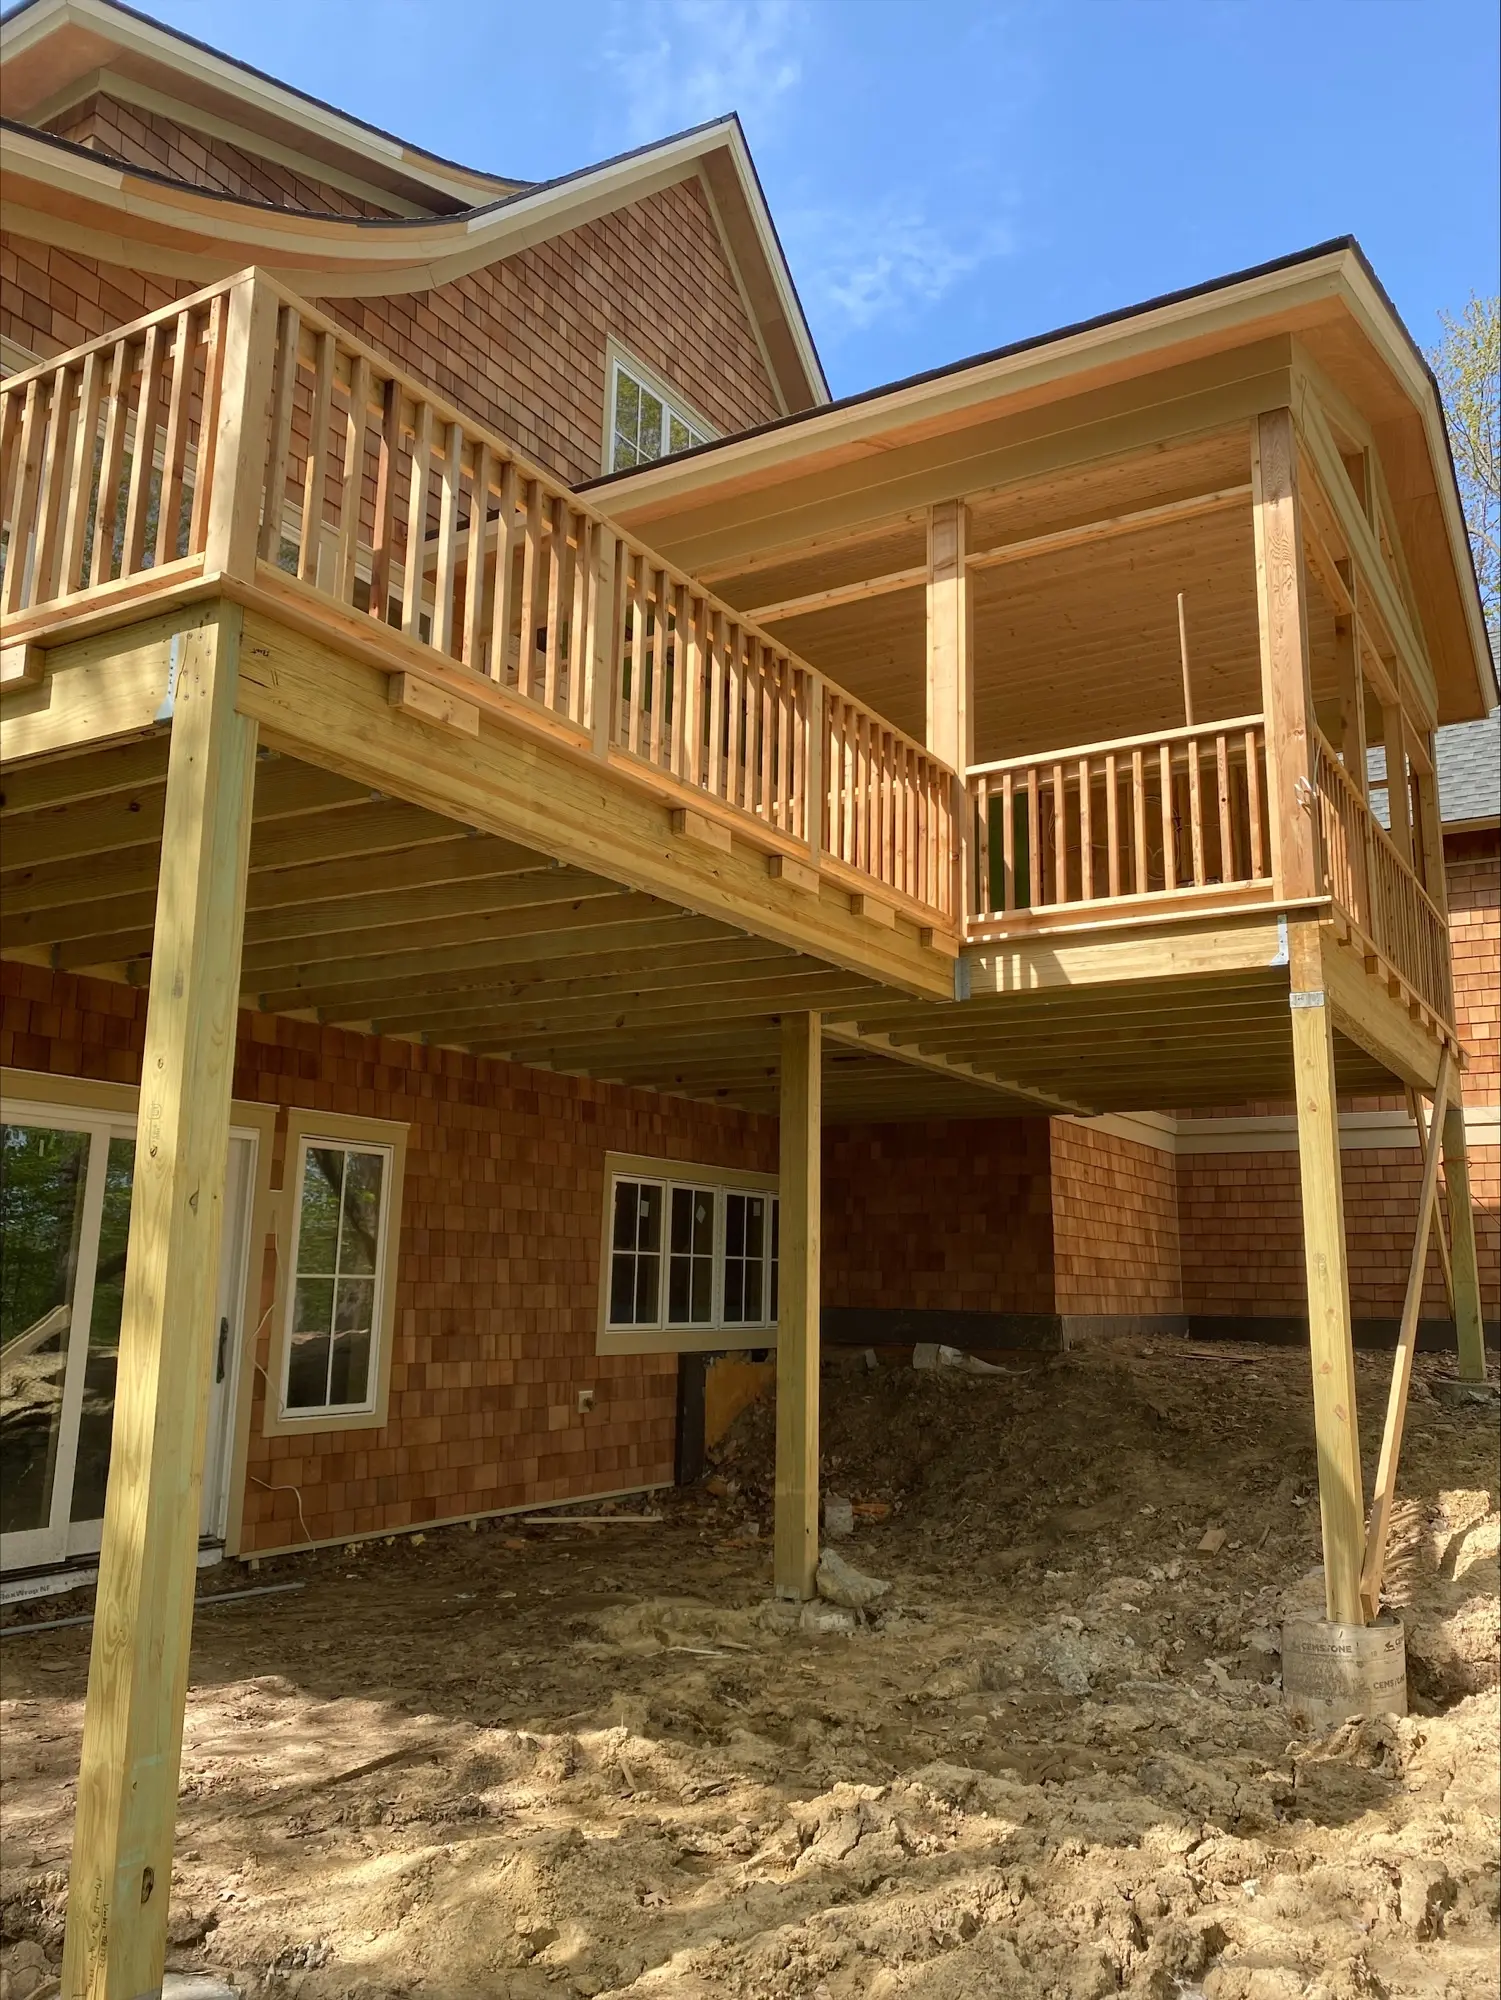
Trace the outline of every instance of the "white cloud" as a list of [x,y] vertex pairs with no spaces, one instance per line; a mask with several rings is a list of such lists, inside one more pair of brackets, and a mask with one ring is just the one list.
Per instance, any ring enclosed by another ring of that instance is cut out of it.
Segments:
[[603,64],[617,79],[625,95],[624,116],[627,135],[633,143],[647,142],[736,110],[748,124],[765,126],[778,104],[800,81],[799,39],[809,16],[794,0],[615,0],[601,51]]
[[863,330],[878,321],[901,319],[939,302],[954,286],[982,266],[1013,249],[1013,236],[1007,225],[991,221],[959,239],[930,223],[920,204],[908,198],[859,215],[831,208],[810,209],[792,213],[783,223],[783,236],[804,302],[817,332],[834,340],[846,332]]

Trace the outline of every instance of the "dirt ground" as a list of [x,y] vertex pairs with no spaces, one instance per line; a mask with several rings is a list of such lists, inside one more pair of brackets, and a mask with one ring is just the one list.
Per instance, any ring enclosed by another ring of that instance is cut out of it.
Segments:
[[[976,1378],[839,1354],[824,1368],[825,1485],[866,1506],[842,1552],[892,1587],[855,1633],[791,1631],[770,1605],[771,1410],[745,1412],[702,1488],[652,1498],[661,1523],[522,1527],[512,1520],[205,1574],[205,1592],[297,1581],[305,1588],[199,1614],[187,1724],[168,1966],[216,1971],[257,2000],[613,1996],[652,2000],[1094,1999],[1120,1991],[1157,2000],[1496,1996],[1498,1977],[1498,1545],[1496,1413],[1434,1396],[1447,1359],[1420,1360],[1408,1425],[1391,1587],[1408,1629],[1412,1714],[1299,1739],[1281,1709],[1276,1644],[1282,1606],[1317,1588],[1318,1521],[1306,1360],[1298,1350],[1185,1348],[1137,1338]],[[89,1632],[78,1627],[4,1641],[2,1928],[9,2000],[46,1992],[59,1955]],[[1359,1362],[1370,1467],[1390,1361]],[[56,1597],[7,1614],[39,1620],[79,1608]],[[1198,1552],[1209,1526],[1227,1531],[1217,1554]]]

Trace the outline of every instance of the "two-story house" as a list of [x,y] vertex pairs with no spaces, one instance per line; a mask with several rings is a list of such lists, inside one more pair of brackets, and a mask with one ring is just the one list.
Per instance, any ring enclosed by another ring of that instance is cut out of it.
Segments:
[[[1308,1327],[1331,1620],[1373,1618],[1442,1156],[1452,1317],[1464,1372],[1485,1370],[1463,1073],[1448,907],[1435,732],[1492,708],[1495,681],[1432,378],[1357,247],[1349,240],[833,403],[742,136],[731,118],[538,186],[438,159],[107,0],[32,0],[7,16],[3,46],[3,897],[4,1231],[0,1558],[17,1577],[100,1563],[66,1977],[69,1992],[140,1993],[159,1977],[195,1564],[667,1482],[694,1354],[777,1349],[776,1588],[805,1596],[817,1556],[819,1337],[1037,1339],[1120,1319],[1256,1312],[1255,1244],[1192,1161],[1267,1106],[1303,1224],[1279,1222],[1288,1318]],[[1401,1104],[1391,1151],[1418,1220],[1392,1252],[1401,1320],[1394,1416],[1368,1525],[1353,1396],[1352,1185],[1336,1104]]]

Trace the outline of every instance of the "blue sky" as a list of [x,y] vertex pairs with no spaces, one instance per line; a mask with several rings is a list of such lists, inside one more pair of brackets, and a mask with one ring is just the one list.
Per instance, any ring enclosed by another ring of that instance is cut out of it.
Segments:
[[1494,0],[896,0],[575,0],[537,7],[464,0],[145,0],[158,16],[349,111],[455,159],[522,178],[546,178],[733,108],[739,110],[835,393],[852,391],[1351,232],[1358,236],[1416,337],[1430,344],[1440,310],[1497,287],[1499,19]]

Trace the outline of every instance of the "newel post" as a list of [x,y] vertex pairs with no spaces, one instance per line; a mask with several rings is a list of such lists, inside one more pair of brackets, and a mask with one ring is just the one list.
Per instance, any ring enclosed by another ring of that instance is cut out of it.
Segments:
[[1262,696],[1265,723],[1269,803],[1269,839],[1274,893],[1280,901],[1308,900],[1323,893],[1313,765],[1314,721],[1309,669],[1307,596],[1298,479],[1297,446],[1291,410],[1283,408],[1261,413],[1252,424],[1252,485]]
[[259,539],[279,314],[279,297],[261,274],[253,270],[232,285],[224,334],[225,346],[213,446],[204,570],[253,580]]

